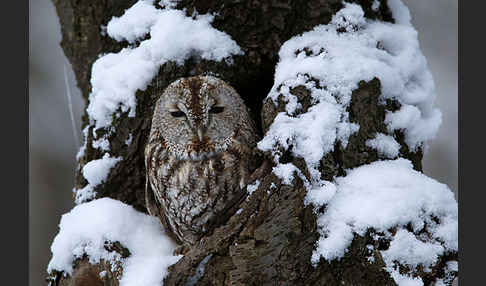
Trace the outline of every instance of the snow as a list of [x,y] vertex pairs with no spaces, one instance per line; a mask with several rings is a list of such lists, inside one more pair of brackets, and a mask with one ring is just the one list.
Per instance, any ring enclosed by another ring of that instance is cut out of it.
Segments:
[[456,271],[460,270],[458,268],[458,262],[456,261],[451,261],[447,263],[447,266],[450,271]]
[[125,139],[125,144],[128,146],[130,146],[133,139],[133,135],[131,134],[130,133],[128,137],[126,141]]
[[[117,53],[110,53],[102,56],[93,64],[91,82],[93,88],[90,97],[90,102],[87,110],[91,123],[95,125],[95,129],[106,127],[111,124],[113,115],[120,107],[122,112],[127,112],[130,117],[135,116],[136,99],[135,94],[137,90],[145,90],[158,71],[160,66],[169,61],[173,61],[180,65],[187,59],[191,57],[200,57],[207,60],[221,61],[231,56],[243,53],[239,46],[226,34],[213,28],[210,23],[214,19],[209,15],[196,16],[195,19],[186,16],[184,11],[169,9],[158,9],[153,6],[153,1],[145,1],[141,0],[130,8],[119,18],[115,17],[108,23],[107,28],[108,35],[118,41],[127,41],[134,44],[134,47],[125,48]],[[151,38],[135,43],[149,33]]]
[[[68,213],[63,215],[59,227],[59,231],[51,247],[52,257],[48,266],[48,272],[54,270],[63,271],[72,276],[74,260],[87,254],[91,263],[98,263],[102,259],[112,262],[120,261],[123,268],[123,272],[120,282],[120,286],[136,285],[141,286],[159,286],[168,272],[167,268],[179,260],[181,256],[173,256],[172,254],[175,249],[175,245],[164,232],[157,218],[140,213],[130,206],[115,200],[107,198],[102,198],[75,207]],[[105,242],[118,242],[129,250],[131,256],[123,258],[115,252],[109,252],[104,248]]]
[[350,5],[345,2],[345,9],[338,11],[332,20],[332,24],[338,29],[344,29],[348,32],[353,31],[355,27],[359,27],[365,25],[366,21],[364,17],[364,12],[361,7],[362,6],[356,5]]
[[89,182],[83,189],[75,190],[76,194],[75,203],[78,204],[85,202],[95,197],[94,188],[99,185],[103,183],[107,178],[111,169],[123,158],[119,157],[112,158],[109,153],[105,153],[101,159],[93,160],[85,164],[82,170],[83,177]]
[[438,257],[443,254],[445,249],[437,242],[426,243],[417,239],[414,234],[404,229],[400,229],[395,235],[392,241],[391,241],[389,249],[381,252],[383,258],[386,264],[389,265],[396,261],[404,265],[409,265],[413,267],[416,267],[420,265],[424,265],[426,270],[431,270],[427,267],[436,263]]
[[297,174],[301,174],[300,170],[291,163],[286,163],[288,164],[278,164],[277,166],[273,167],[272,171],[275,175],[281,179],[283,184],[290,185],[294,179],[294,172],[297,172]]
[[[435,284],[435,286],[443,286],[450,285],[450,283],[456,275],[459,269],[458,268],[458,262],[456,261],[448,261],[446,264],[445,275],[444,279],[436,279]],[[449,283],[446,283],[447,280]]]
[[248,197],[255,191],[257,190],[260,184],[260,182],[261,181],[257,180],[252,184],[248,184],[247,187]]
[[[291,152],[294,156],[305,159],[308,168],[313,174],[311,183],[319,183],[319,174],[315,170],[319,161],[326,153],[333,151],[335,143],[339,141],[345,148],[350,135],[359,130],[359,125],[349,122],[348,109],[351,99],[351,95],[361,80],[369,81],[376,77],[381,81],[381,100],[396,99],[402,107],[394,113],[387,114],[386,123],[390,133],[398,129],[403,130],[406,144],[413,151],[422,146],[436,134],[441,122],[441,112],[434,107],[435,93],[435,86],[425,58],[420,50],[416,31],[410,24],[409,13],[400,1],[392,1],[395,12],[400,18],[397,24],[393,24],[365,19],[363,10],[359,5],[346,3],[344,8],[337,13],[329,24],[316,26],[313,30],[292,38],[283,44],[279,52],[279,61],[276,67],[274,84],[266,100],[273,100],[276,106],[280,98],[285,104],[285,111],[278,114],[264,138],[258,144],[258,148],[264,151],[271,151],[277,164],[280,157],[282,148],[287,150],[292,146]],[[291,94],[289,90],[301,85],[305,86],[311,93],[312,107],[303,114],[297,97]],[[389,156],[396,154],[396,145],[389,140],[385,143],[379,137],[377,141],[369,142]]]
[[[273,123],[263,139],[258,144],[258,148],[265,151],[270,150],[274,147],[275,142],[278,142],[281,147],[288,149],[290,145],[294,146],[292,150],[293,154],[306,160],[307,164],[313,167],[317,164],[324,154],[332,150],[337,136],[337,130],[336,126],[339,121],[341,111],[336,104],[323,101],[311,107],[308,112],[296,117],[290,115],[282,112],[277,115]],[[274,152],[277,161],[279,158],[279,154]]]
[[398,24],[411,26],[411,17],[410,12],[409,10],[401,0],[388,0],[387,2],[388,6],[392,12],[394,18],[396,23]]
[[368,262],[373,263],[375,262],[374,251],[374,246],[370,244],[366,246],[369,251],[370,255],[370,256],[367,257]]
[[83,133],[84,143],[79,149],[76,155],[76,160],[78,160],[78,161],[84,156],[86,148],[87,143],[87,139],[89,130],[89,126],[86,126],[82,131]]
[[180,0],[161,0],[163,1],[159,1],[159,5],[160,5],[168,9],[173,8],[175,8],[178,2],[180,2]]
[[422,280],[418,277],[414,278],[409,276],[400,274],[398,271],[395,270],[390,273],[395,282],[400,286],[423,286],[424,284]]
[[84,187],[80,189],[73,189],[73,193],[75,194],[75,204],[77,205],[86,202],[95,198],[96,197],[96,193],[94,191],[94,187],[89,184]]
[[76,160],[80,160],[80,158],[82,158],[84,156],[86,148],[86,144],[83,144],[79,149],[76,155]]
[[315,184],[309,188],[305,200],[305,204],[313,204],[317,209],[321,206],[327,204],[335,195],[337,190],[336,185],[330,182],[326,181],[321,181],[319,185]]
[[371,8],[372,8],[373,11],[378,11],[378,8],[379,10],[381,4],[380,4],[379,0],[374,0]]
[[115,164],[121,160],[120,156],[117,158],[113,158],[106,152],[102,159],[99,159],[88,162],[83,168],[82,172],[84,177],[88,180],[88,183],[93,186],[97,186],[98,185],[105,181],[109,173],[109,171]]
[[137,40],[143,37],[150,32],[150,28],[153,26],[157,19],[157,10],[153,5],[153,1],[139,1],[126,11],[122,17],[113,17],[107,25],[107,32],[109,36],[118,41],[126,40],[130,43],[134,43]]
[[432,118],[437,118],[437,120],[427,120],[421,117],[421,111],[416,106],[408,105],[395,112],[388,112],[384,122],[388,124],[388,128],[391,132],[397,129],[405,129],[405,141],[412,150],[416,149],[421,143],[428,139],[430,135],[429,130],[438,130],[441,123],[441,114],[439,110],[433,110],[431,114]]
[[109,141],[107,138],[103,137],[97,140],[93,140],[92,143],[93,148],[95,148],[99,149],[103,151],[109,151],[110,149],[109,145]]
[[[368,231],[372,229],[377,232],[387,233],[390,228],[399,228],[394,236],[386,235],[391,240],[390,247],[386,250],[380,252],[390,272],[396,271],[395,275],[400,275],[395,268],[395,261],[414,268],[420,265],[426,269],[436,263],[439,256],[446,253],[458,250],[458,211],[453,192],[445,185],[438,182],[413,169],[411,162],[402,158],[394,160],[374,162],[348,171],[346,176],[334,178],[335,195],[327,202],[326,212],[319,215],[317,223],[321,234],[312,257],[313,263],[318,263],[320,256],[327,260],[340,259],[346,252],[353,239],[354,234],[363,235]],[[311,191],[307,202],[320,205],[321,201],[312,199],[319,196]],[[417,233],[425,228],[430,233],[431,237],[417,237]],[[394,280],[400,285],[402,278],[411,283],[416,280],[401,277]],[[410,222],[414,232],[407,231],[406,227]],[[315,188],[314,192],[322,191]],[[437,223],[434,218],[438,219]]]
[[386,157],[392,159],[398,157],[400,148],[399,144],[392,136],[381,133],[377,133],[374,139],[370,139],[366,141],[366,145],[371,148],[373,148],[377,150],[378,154]]

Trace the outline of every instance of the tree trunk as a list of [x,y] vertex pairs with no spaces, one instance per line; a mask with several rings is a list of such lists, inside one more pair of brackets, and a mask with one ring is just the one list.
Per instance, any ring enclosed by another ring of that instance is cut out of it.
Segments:
[[[264,177],[255,193],[241,205],[242,211],[191,248],[179,262],[172,266],[163,285],[191,285],[191,277],[195,277],[198,265],[205,264],[205,270],[196,285],[396,285],[385,269],[378,250],[383,249],[383,245],[375,245],[375,263],[369,263],[366,245],[375,243],[370,235],[356,236],[343,259],[328,262],[323,260],[315,267],[311,264],[311,254],[319,237],[314,209],[304,204],[306,190],[301,179],[297,177],[290,185],[284,185],[272,172]],[[96,188],[96,198],[109,197],[133,206],[139,211],[146,212],[144,197],[145,180],[144,149],[150,129],[153,110],[158,96],[167,85],[179,78],[210,72],[214,73],[234,87],[250,108],[255,119],[261,127],[261,135],[265,134],[278,112],[284,111],[284,103],[276,106],[265,98],[273,84],[274,71],[281,45],[292,37],[310,30],[316,25],[328,23],[336,12],[343,7],[342,0],[318,0],[302,1],[294,0],[250,1],[228,0],[182,0],[177,3],[177,9],[186,8],[186,15],[213,13],[215,17],[212,26],[230,35],[245,53],[234,57],[234,63],[188,60],[182,66],[169,62],[160,67],[159,73],[146,90],[137,92],[136,118],[123,114],[113,122],[114,132],[110,132],[110,154],[124,159],[112,169],[105,183]],[[113,16],[119,16],[137,1],[133,0],[53,0],[61,22],[62,34],[61,46],[72,65],[79,87],[87,103],[90,92],[91,66],[100,53],[118,52],[125,44],[100,35],[101,26],[106,25]],[[358,133],[352,134],[345,149],[339,144],[321,160],[320,170],[326,180],[332,181],[334,176],[346,174],[344,170],[380,160],[376,151],[366,146],[365,142],[378,132],[386,133],[385,114],[387,110],[394,111],[400,107],[399,102],[390,100],[380,105],[380,81],[376,78],[368,82],[361,82],[353,94],[349,109],[350,121],[361,125]],[[82,126],[88,128],[86,149],[79,162],[76,178],[76,188],[83,188],[87,183],[80,170],[88,162],[102,157],[100,151],[91,147],[93,127],[85,114]],[[353,1],[362,6],[367,18],[393,22],[386,0],[381,0],[380,10],[375,11],[371,8],[373,0]],[[402,156],[412,161],[415,169],[421,171],[422,151],[410,152],[400,132],[396,131]],[[292,162],[304,175],[308,174],[305,161],[285,153],[280,162]],[[306,110],[311,104],[305,96],[310,92],[302,86],[291,91]],[[61,285],[97,285],[70,282],[72,278],[59,276],[56,281]],[[84,271],[86,261],[79,261],[75,271]],[[119,285],[107,276],[109,281],[102,285]],[[132,140],[127,149],[124,142],[131,136]],[[96,271],[109,268],[98,265]]]

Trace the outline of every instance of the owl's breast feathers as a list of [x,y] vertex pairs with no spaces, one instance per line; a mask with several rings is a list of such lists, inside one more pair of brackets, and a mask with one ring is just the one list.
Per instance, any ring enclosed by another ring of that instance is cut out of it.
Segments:
[[[146,159],[147,175],[149,179],[149,184],[166,217],[162,221],[176,236],[182,242],[194,243],[204,234],[224,221],[236,211],[239,204],[246,194],[241,183],[248,177],[248,166],[242,166],[242,158],[250,155],[243,154],[244,148],[234,148],[230,146],[224,152],[214,153],[210,156],[201,157],[193,161],[190,156],[185,160],[180,158],[163,147],[162,141],[158,141],[162,144],[148,144],[146,151]],[[193,145],[195,151],[201,151],[208,146],[203,142]]]

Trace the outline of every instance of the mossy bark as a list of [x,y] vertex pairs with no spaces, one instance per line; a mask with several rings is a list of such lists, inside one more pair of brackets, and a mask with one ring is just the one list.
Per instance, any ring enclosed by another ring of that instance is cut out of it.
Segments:
[[[311,255],[318,236],[315,211],[304,203],[306,191],[301,180],[297,177],[291,185],[282,185],[279,179],[271,173],[262,178],[258,189],[241,205],[242,211],[191,248],[179,262],[172,266],[163,285],[185,285],[194,280],[196,268],[206,258],[205,270],[196,285],[396,285],[386,271],[378,252],[370,254],[365,245],[372,243],[370,236],[357,236],[345,256],[340,260],[329,262],[323,260],[316,266],[311,265]],[[110,197],[131,205],[146,213],[144,202],[145,175],[143,152],[149,132],[155,101],[168,84],[179,78],[205,73],[212,73],[223,79],[235,88],[250,108],[255,119],[261,126],[262,136],[278,112],[283,111],[284,105],[264,100],[273,84],[273,76],[280,46],[287,40],[320,24],[326,24],[343,5],[341,0],[254,0],[250,1],[232,0],[180,0],[177,9],[186,8],[186,15],[211,13],[215,15],[212,26],[230,35],[245,52],[243,56],[235,56],[232,64],[190,58],[182,67],[170,61],[159,68],[159,73],[147,90],[137,92],[136,116],[131,118],[124,114],[115,120],[109,135],[111,156],[122,156],[123,160],[113,168],[106,182],[95,189],[98,197]],[[86,102],[90,92],[91,65],[101,53],[117,52],[125,45],[100,34],[100,29],[114,16],[119,16],[137,0],[53,0],[61,22],[62,36],[61,46],[72,65],[79,87]],[[379,160],[379,155],[364,144],[366,140],[374,137],[376,132],[386,132],[384,118],[386,110],[396,110],[400,104],[390,101],[380,105],[380,81],[375,79],[369,82],[361,82],[358,89],[354,91],[349,109],[350,121],[360,124],[360,131],[351,136],[345,149],[337,142],[334,151],[323,157],[320,169],[325,180],[331,180],[334,176],[344,174],[344,170]],[[92,129],[85,114],[82,125],[89,127],[86,151],[80,159],[75,188],[83,188],[87,183],[80,171],[85,163],[103,156],[100,151],[91,147]],[[362,6],[367,18],[393,22],[387,3],[383,0],[378,11],[371,10],[372,0],[354,1]],[[403,135],[398,132],[397,137],[402,146],[401,156],[411,159],[416,169],[421,170],[421,152],[410,153],[403,141]],[[305,108],[310,106],[305,87],[292,90]],[[302,160],[287,153],[282,159],[291,162],[306,174],[306,166]],[[78,285],[69,276],[55,282],[60,285]],[[87,264],[84,260],[78,262],[75,273],[85,270]],[[91,269],[95,272],[105,267],[95,264]],[[372,264],[366,259],[371,255],[378,257]],[[118,285],[112,280],[99,285]],[[132,140],[129,146],[124,143],[130,136]],[[107,277],[118,277],[111,272]]]

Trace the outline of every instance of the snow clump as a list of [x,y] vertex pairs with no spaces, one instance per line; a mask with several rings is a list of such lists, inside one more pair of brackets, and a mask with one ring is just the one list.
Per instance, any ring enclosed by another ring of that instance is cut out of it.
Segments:
[[258,180],[257,179],[254,183],[250,184],[247,185],[247,189],[248,197],[249,198],[253,192],[257,190],[260,184],[260,181]]
[[[321,235],[312,257],[312,263],[318,263],[321,256],[327,260],[340,259],[345,254],[353,239],[354,234],[363,235],[372,230],[376,233],[385,233],[384,237],[390,241],[390,248],[380,252],[388,269],[394,276],[401,275],[395,262],[415,268],[421,266],[427,271],[438,262],[438,257],[458,250],[458,207],[453,193],[447,186],[436,181],[413,169],[411,162],[402,158],[390,161],[379,161],[347,171],[347,176],[335,178],[334,183],[330,183],[334,196],[327,203],[326,212],[318,217],[318,225]],[[325,191],[309,192],[311,202],[318,201],[320,195],[327,196]],[[397,226],[396,234],[392,236],[388,231]],[[417,234],[426,230],[430,236],[421,236]],[[411,227],[412,231],[407,230],[407,226]]]
[[107,178],[111,169],[123,158],[119,157],[113,158],[106,152],[101,159],[93,160],[89,162],[85,165],[82,170],[83,177],[89,182],[84,188],[78,190],[74,190],[76,194],[75,203],[78,204],[85,202],[94,198],[95,196],[94,188],[104,182]]
[[[63,271],[69,275],[73,274],[73,262],[85,254],[89,257],[89,262],[93,264],[99,263],[102,259],[111,263],[121,262],[123,272],[120,282],[120,286],[161,286],[164,278],[168,273],[168,267],[178,261],[181,256],[176,256],[172,254],[176,246],[166,234],[157,218],[138,212],[132,207],[116,200],[103,198],[74,207],[69,213],[63,215],[59,227],[59,231],[51,247],[52,257],[48,265],[47,271]],[[124,259],[115,251],[110,252],[105,249],[105,243],[118,242],[129,250],[130,255]]]
[[369,147],[376,149],[378,153],[379,154],[391,159],[398,157],[400,148],[399,144],[392,136],[381,133],[376,134],[376,135],[374,139],[370,139],[366,141],[366,145]]

